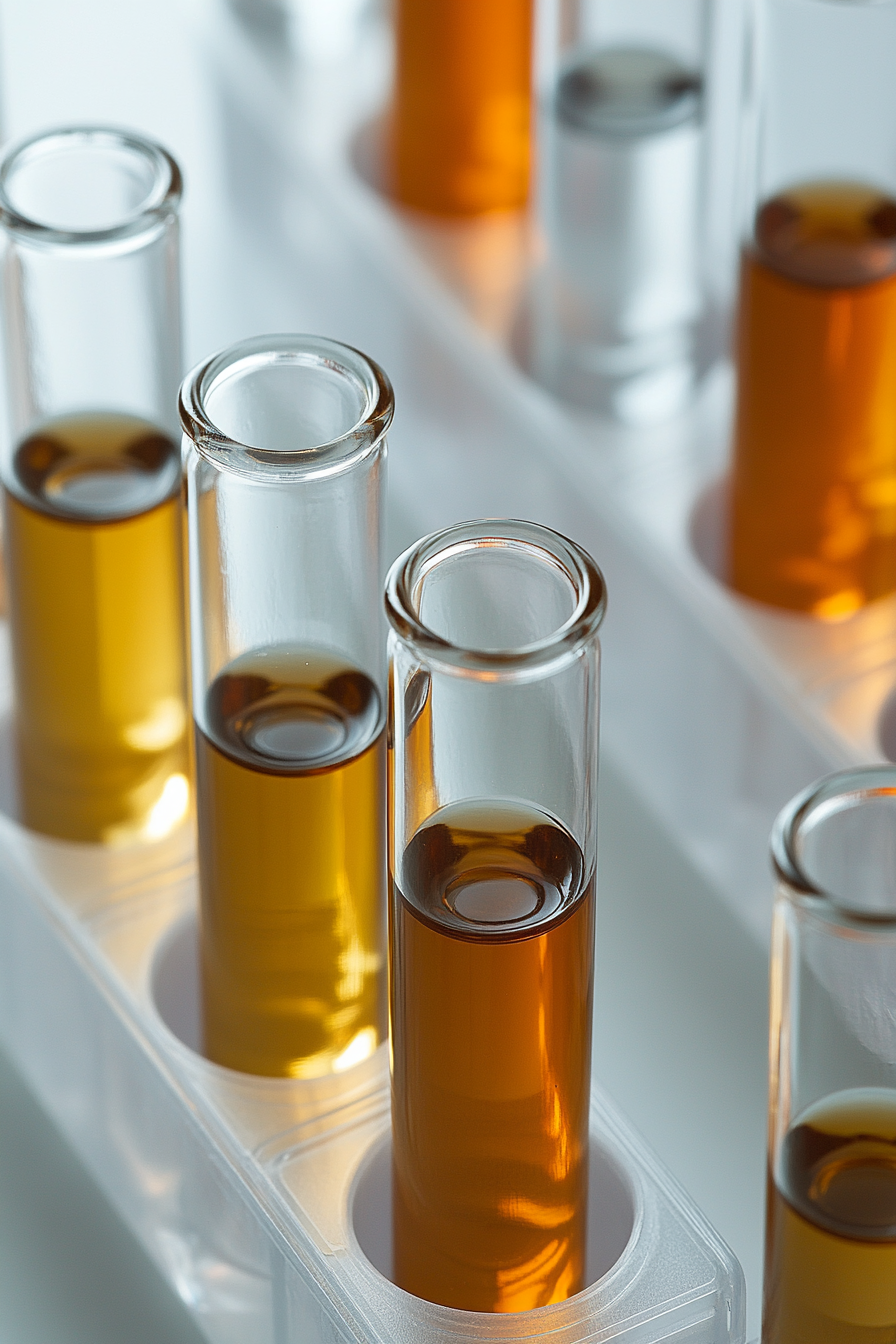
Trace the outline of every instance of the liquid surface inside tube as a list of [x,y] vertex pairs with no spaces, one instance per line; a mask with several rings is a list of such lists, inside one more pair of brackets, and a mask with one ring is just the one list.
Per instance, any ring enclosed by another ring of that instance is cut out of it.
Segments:
[[837,620],[896,589],[896,247],[896,200],[863,185],[833,182],[797,187],[768,201],[757,213],[755,244],[743,256],[738,339],[738,391],[732,487],[730,578],[735,589],[762,602]]
[[497,210],[519,209],[526,204],[529,190],[533,20],[533,0],[398,0],[396,11],[396,68],[392,134],[394,187],[399,202],[421,210],[448,215],[471,215]]
[[594,917],[593,874],[584,872],[581,849],[556,820],[523,803],[466,802],[442,808],[414,835],[403,856],[394,903],[392,982],[394,1263],[396,1283],[418,1296],[456,1308],[497,1312],[525,1310],[563,1300],[584,1287]]
[[228,666],[213,682],[207,694],[205,731],[197,725],[197,796],[200,856],[202,985],[205,1054],[220,1064],[254,1074],[305,1077],[346,1068],[371,1054],[385,1034],[383,927],[385,750],[381,699],[371,679],[330,654],[277,647],[247,654]]
[[777,1180],[770,1178],[762,1344],[881,1344],[896,1337],[896,1090],[858,1089],[836,1094],[814,1105],[785,1138],[779,1158]]
[[98,412],[57,418],[44,424],[17,446],[3,494],[16,705],[20,811],[26,825],[59,838],[106,843],[162,836],[183,818],[189,806],[188,715],[186,704],[178,449],[168,436],[147,421],[120,414]]

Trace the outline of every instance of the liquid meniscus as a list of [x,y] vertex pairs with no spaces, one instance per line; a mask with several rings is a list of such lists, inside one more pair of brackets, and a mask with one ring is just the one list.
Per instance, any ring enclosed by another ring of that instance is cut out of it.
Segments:
[[121,414],[93,413],[56,418],[28,436],[15,450],[3,492],[18,745],[20,810],[27,826],[60,838],[109,843],[162,836],[184,816],[189,804],[188,721],[186,703],[178,448],[168,436],[147,421]]
[[655,135],[697,118],[701,111],[702,83],[700,76],[666,53],[652,48],[621,47],[585,51],[569,65],[558,81],[555,113],[563,125],[589,135],[626,138]]
[[896,589],[896,258],[896,200],[858,183],[808,184],[783,193],[765,203],[757,214],[754,245],[745,251],[742,268],[738,341],[738,394],[732,487],[731,581],[737,590],[762,602],[837,620]]
[[413,836],[394,877],[392,986],[394,1267],[398,1285],[424,1299],[467,1310],[512,1312],[563,1300],[584,1286],[594,913],[593,882],[575,840],[552,818],[522,803],[466,802],[443,807]]
[[762,1344],[882,1344],[896,1338],[896,1090],[859,1089],[835,1094],[814,1105],[786,1136],[779,1156],[777,1178],[769,1181]]
[[196,742],[201,908],[201,953],[205,1052],[214,1061],[248,1073],[305,1077],[348,1067],[371,1054],[385,1034],[383,927],[385,750],[381,698],[370,678],[331,655],[278,647],[249,653],[229,665],[211,684]]

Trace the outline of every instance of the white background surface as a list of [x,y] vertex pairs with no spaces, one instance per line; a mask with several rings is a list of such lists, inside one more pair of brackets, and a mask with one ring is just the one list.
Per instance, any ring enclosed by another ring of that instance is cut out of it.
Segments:
[[[758,1332],[765,1138],[766,966],[762,952],[642,808],[608,761],[603,773],[596,1021],[596,1073],[733,1247],[748,1275],[748,1337]],[[213,0],[7,0],[1,16],[4,130],[13,137],[64,121],[119,122],[158,136],[173,151],[185,171],[184,290],[188,363],[233,340],[267,330],[304,329],[300,285],[288,276],[281,285],[266,269],[265,238],[230,225],[220,150],[218,108],[195,35]],[[141,1344],[152,1339],[178,1344],[198,1338],[194,1327],[8,1070],[0,1067],[0,1344]]]

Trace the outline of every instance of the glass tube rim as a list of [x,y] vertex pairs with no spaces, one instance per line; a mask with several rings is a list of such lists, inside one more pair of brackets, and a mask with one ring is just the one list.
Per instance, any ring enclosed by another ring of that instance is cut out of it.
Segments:
[[882,794],[896,794],[896,764],[879,764],[841,770],[822,777],[795,796],[778,814],[771,833],[770,846],[773,867],[788,896],[815,916],[830,924],[859,931],[880,930],[896,930],[896,901],[892,912],[848,903],[813,880],[805,871],[799,855],[800,830],[821,810],[840,811]]
[[[520,519],[487,518],[461,522],[424,536],[395,560],[387,577],[385,591],[386,614],[393,632],[430,665],[449,671],[483,676],[487,680],[512,680],[553,670],[552,665],[565,664],[596,638],[606,610],[606,587],[602,572],[588,553],[574,541],[543,525]],[[554,632],[532,643],[505,649],[474,649],[454,644],[426,626],[417,615],[416,595],[427,574],[439,563],[466,550],[492,547],[496,544],[538,552],[567,576],[577,596],[573,612]]]
[[[277,484],[322,479],[347,472],[382,446],[394,414],[394,394],[390,380],[379,365],[358,349],[325,336],[286,333],[251,337],[224,348],[196,366],[181,384],[178,405],[183,431],[203,458],[219,468],[247,478]],[[323,443],[295,451],[267,449],[239,441],[218,428],[207,409],[207,399],[227,377],[235,377],[240,370],[263,369],[280,363],[318,364],[351,376],[363,387],[365,402],[363,416],[346,432]]]
[[[115,126],[86,124],[51,128],[20,139],[7,147],[0,160],[0,225],[10,233],[38,243],[60,246],[79,246],[118,242],[154,231],[158,225],[177,215],[183,191],[183,179],[177,162],[161,144],[136,132]],[[14,170],[62,148],[82,148],[89,144],[127,151],[148,164],[152,172],[150,189],[137,209],[117,223],[106,227],[89,229],[63,228],[33,218],[19,210],[8,194],[9,181]]]

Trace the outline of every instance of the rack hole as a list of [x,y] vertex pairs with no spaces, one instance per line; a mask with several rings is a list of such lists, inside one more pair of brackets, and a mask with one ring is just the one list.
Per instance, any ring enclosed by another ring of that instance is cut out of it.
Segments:
[[[631,1239],[635,1224],[635,1196],[630,1182],[610,1153],[592,1137],[590,1149],[588,1217],[586,1263],[586,1287],[604,1277],[621,1259]],[[387,1136],[369,1152],[355,1178],[350,1196],[350,1219],[358,1245],[370,1263],[386,1278],[393,1282],[391,1147],[391,1137]]]

